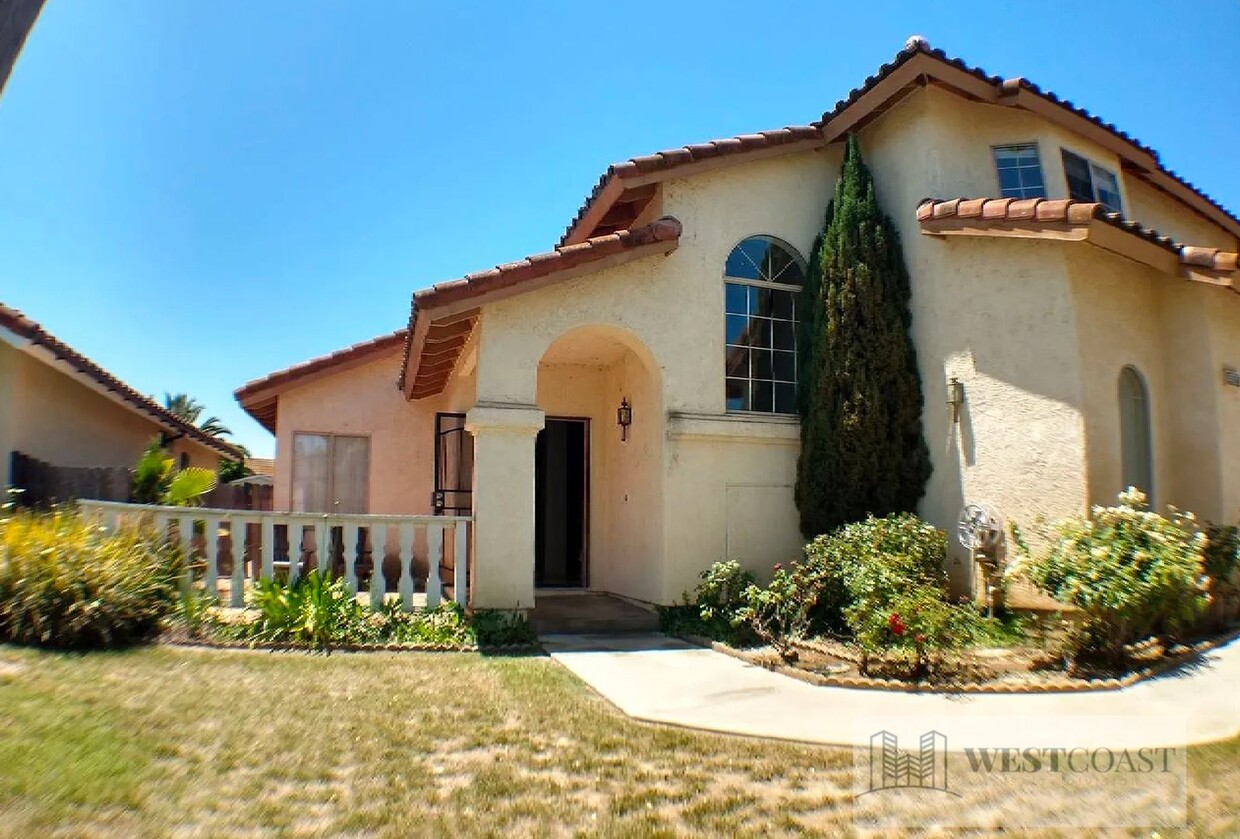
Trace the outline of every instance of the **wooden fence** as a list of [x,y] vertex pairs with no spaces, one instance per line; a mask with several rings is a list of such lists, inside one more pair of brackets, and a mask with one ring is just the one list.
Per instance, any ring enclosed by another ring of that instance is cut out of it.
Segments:
[[[45,506],[84,499],[127,503],[132,498],[132,471],[127,467],[72,467],[56,466],[14,450],[11,454],[11,484],[20,491],[16,498],[18,504],[24,507]],[[202,506],[217,509],[270,511],[273,507],[273,486],[250,483],[220,484],[204,497]]]
[[128,501],[131,495],[132,484],[131,471],[126,467],[66,467],[56,466],[15,451],[11,455],[11,484],[21,492],[15,497],[20,506],[42,506],[85,498],[109,501]]

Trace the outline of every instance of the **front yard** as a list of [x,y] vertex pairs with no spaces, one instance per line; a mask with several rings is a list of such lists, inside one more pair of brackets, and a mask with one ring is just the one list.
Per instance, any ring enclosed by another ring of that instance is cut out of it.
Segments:
[[[696,834],[703,835],[838,834],[850,831],[852,754],[846,750],[757,741],[637,723],[622,716],[545,656],[489,657],[473,654],[332,654],[229,652],[151,646],[120,653],[54,654],[0,646],[0,835],[399,835]],[[1191,751],[1190,813],[1199,835],[1235,835],[1240,825],[1240,741]]]

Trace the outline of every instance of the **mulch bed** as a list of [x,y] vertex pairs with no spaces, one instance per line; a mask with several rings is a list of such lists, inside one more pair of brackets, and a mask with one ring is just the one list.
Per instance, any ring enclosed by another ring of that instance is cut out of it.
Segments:
[[1163,650],[1156,642],[1145,642],[1130,649],[1133,667],[1128,672],[1111,675],[1085,672],[1073,675],[1061,668],[1063,664],[1040,649],[1028,647],[1008,647],[966,650],[944,658],[943,662],[923,680],[914,680],[885,663],[870,660],[870,676],[859,673],[860,654],[853,648],[837,641],[819,639],[793,644],[794,662],[783,658],[773,647],[738,648],[697,636],[680,636],[685,640],[814,685],[924,693],[978,694],[1053,693],[1116,690],[1153,677],[1197,660],[1205,653],[1240,636],[1240,629]]

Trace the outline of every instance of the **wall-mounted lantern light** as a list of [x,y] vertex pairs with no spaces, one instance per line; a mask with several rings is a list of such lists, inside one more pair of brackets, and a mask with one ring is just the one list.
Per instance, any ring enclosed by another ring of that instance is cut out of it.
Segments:
[[627,397],[622,399],[621,405],[617,408],[617,422],[621,429],[621,435],[622,442],[626,442],[628,429],[632,422],[632,407]]
[[964,402],[964,387],[957,377],[951,377],[948,384],[948,396],[947,403],[949,414],[950,423],[955,426],[960,420],[961,412]]

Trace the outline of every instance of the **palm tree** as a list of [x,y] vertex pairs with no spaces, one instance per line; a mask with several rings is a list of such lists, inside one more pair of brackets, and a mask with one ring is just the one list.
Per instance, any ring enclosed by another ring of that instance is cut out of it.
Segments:
[[205,433],[213,437],[219,438],[232,437],[232,431],[224,425],[218,417],[209,416],[204,419],[200,419],[206,407],[193,398],[184,393],[170,394],[165,392],[164,405],[167,410],[184,421],[195,426]]

